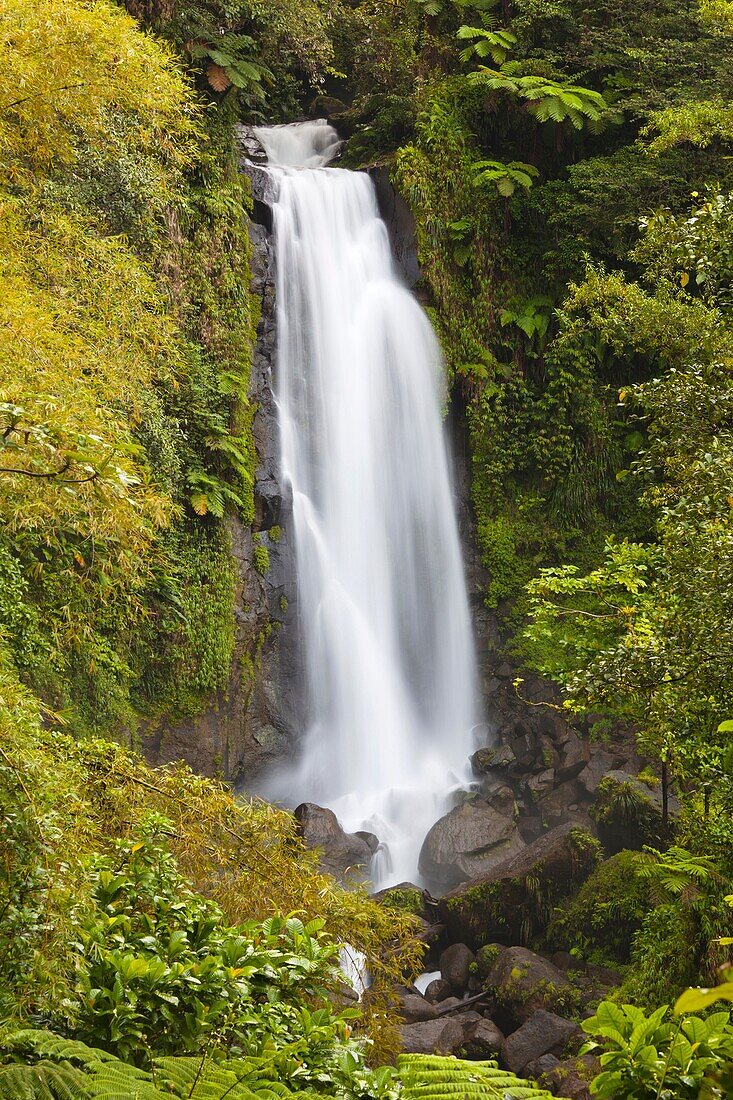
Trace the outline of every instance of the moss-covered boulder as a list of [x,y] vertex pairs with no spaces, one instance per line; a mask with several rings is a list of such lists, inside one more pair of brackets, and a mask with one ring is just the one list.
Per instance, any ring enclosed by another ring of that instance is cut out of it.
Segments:
[[651,905],[648,884],[638,873],[639,860],[636,852],[624,850],[599,865],[575,895],[562,903],[555,913],[548,932],[549,939],[556,947],[581,953],[584,959],[593,963],[626,964],[629,960],[631,943]]
[[572,893],[584,882],[601,860],[601,849],[598,840],[570,822],[551,830],[530,845],[515,858],[507,861],[489,873],[459,886],[444,895],[439,902],[440,917],[446,928],[449,940],[467,944],[474,950],[494,941],[506,944],[527,943],[546,927],[550,915],[558,902]]
[[504,949],[497,959],[486,980],[486,987],[491,993],[491,1015],[504,1032],[511,1032],[533,1016],[539,1009],[568,1015],[579,1007],[580,997],[565,973],[547,959],[525,948],[513,947]]
[[406,881],[380,891],[373,896],[384,907],[404,912],[408,912],[424,920],[428,920],[431,914],[428,913],[428,897],[422,888],[411,882]]

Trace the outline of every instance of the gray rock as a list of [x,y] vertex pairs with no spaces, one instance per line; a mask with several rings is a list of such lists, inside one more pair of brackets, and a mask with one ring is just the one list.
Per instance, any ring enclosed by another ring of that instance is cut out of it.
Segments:
[[460,1048],[463,1042],[463,1029],[458,1020],[449,1017],[445,1019],[430,1020],[417,1023],[403,1025],[400,1030],[402,1050],[407,1053],[428,1054],[451,1054]]
[[[585,1055],[561,1061],[556,1060],[556,1064],[544,1070],[540,1077],[540,1083],[551,1090],[556,1095],[560,1095],[566,1100],[591,1100],[590,1082],[602,1070],[599,1059],[592,1055]],[[531,1063],[525,1072],[529,1072],[530,1068],[535,1063]]]
[[590,752],[589,743],[578,736],[575,732],[571,730],[568,739],[562,748],[560,761],[556,768],[556,782],[561,783],[578,776],[586,767],[590,759]]
[[471,1024],[464,1036],[464,1053],[467,1058],[481,1060],[493,1058],[501,1052],[504,1041],[504,1036],[497,1026],[489,1019],[481,1018],[476,1022]]
[[421,274],[417,254],[415,223],[411,209],[401,194],[395,189],[389,168],[379,166],[368,171],[374,183],[380,214],[386,225],[389,234],[393,257],[396,265],[407,285],[412,287],[418,282]]
[[470,967],[475,958],[474,954],[466,945],[459,943],[450,946],[440,955],[439,966],[442,978],[446,981],[454,992],[461,993],[465,990],[468,984],[470,972]]
[[408,1024],[437,1018],[437,1008],[417,992],[410,992],[402,994],[399,1003],[399,1013]]
[[429,983],[425,991],[425,998],[432,1004],[438,1005],[452,995],[450,984],[442,978],[438,978]]
[[577,1025],[551,1012],[540,1009],[524,1022],[520,1028],[508,1036],[502,1047],[502,1060],[513,1073],[521,1074],[530,1063],[548,1053],[561,1054],[572,1037],[580,1031]]
[[528,1063],[523,1070],[524,1075],[532,1079],[537,1080],[549,1073],[561,1064],[560,1060],[554,1055],[550,1054],[546,1054]]
[[[538,810],[542,820],[545,825],[552,828],[569,820],[571,816],[576,815],[578,802],[583,795],[581,784],[583,772],[580,779],[567,781],[541,795],[538,802]],[[575,806],[576,810],[571,810],[570,806]]]
[[255,134],[252,125],[241,123],[234,126],[243,155],[254,163],[263,164],[267,164],[267,154],[263,146]]
[[493,990],[495,1000],[501,1007],[500,1018],[515,1026],[524,1022],[539,1009],[553,1008],[559,998],[569,993],[572,987],[565,973],[544,958],[525,948],[513,946],[501,953],[488,975],[486,981],[486,988]]
[[445,886],[451,886],[489,871],[523,850],[525,846],[512,818],[479,800],[458,806],[436,822],[425,839],[420,853],[419,870],[425,878]]
[[319,863],[323,869],[337,878],[342,879],[352,872],[367,869],[371,861],[374,849],[372,844],[359,835],[345,833],[332,810],[309,803],[301,803],[293,813],[298,824],[298,830],[304,841],[306,846],[319,852]]
[[594,797],[602,780],[614,767],[614,758],[612,754],[601,749],[593,748],[587,765],[578,775],[578,783],[587,796]]
[[552,905],[569,894],[586,878],[598,863],[599,853],[584,837],[576,834],[576,823],[569,822],[555,828],[523,848],[517,856],[500,864],[488,872],[450,890],[439,901],[439,912],[450,940],[463,942],[473,949],[493,940],[516,943],[522,936],[522,928],[528,909],[536,895],[536,884],[539,879],[543,897]]

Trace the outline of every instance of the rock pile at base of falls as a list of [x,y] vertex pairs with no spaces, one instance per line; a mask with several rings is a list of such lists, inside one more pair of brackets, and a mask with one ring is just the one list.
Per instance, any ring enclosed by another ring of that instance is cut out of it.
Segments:
[[578,1054],[585,1037],[578,1021],[591,1010],[586,1007],[611,992],[613,975],[600,973],[590,980],[582,963],[565,956],[578,971],[566,972],[562,967],[526,948],[490,944],[475,954],[466,944],[453,943],[443,950],[438,960],[441,977],[431,982],[423,995],[413,986],[400,986],[395,989],[399,1014],[402,1018],[401,1039],[403,1050],[409,1053],[443,1053],[476,1060],[493,1059],[516,1074],[537,1080],[553,1094],[572,1100],[590,1100],[589,1082],[599,1069],[596,1059]]
[[[544,860],[544,849],[533,846],[553,836],[555,843],[572,830],[600,840],[609,855],[624,849],[638,849],[661,833],[662,785],[652,777],[643,782],[637,777],[645,765],[623,737],[610,744],[593,742],[586,729],[576,729],[553,710],[540,708],[537,714],[506,721],[493,736],[493,745],[477,749],[471,759],[475,780],[474,789],[463,794],[462,800],[432,826],[423,843],[419,864],[420,875],[438,892],[455,889],[462,884],[506,878],[506,866],[513,860],[531,867],[536,855]],[[674,815],[677,800],[669,797],[669,810]]]

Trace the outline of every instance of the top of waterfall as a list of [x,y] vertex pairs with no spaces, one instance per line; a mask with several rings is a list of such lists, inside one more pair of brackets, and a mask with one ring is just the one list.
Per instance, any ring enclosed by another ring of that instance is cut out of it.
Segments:
[[312,121],[269,127],[255,127],[254,132],[267,153],[269,164],[276,167],[291,168],[297,167],[308,168],[320,168],[330,163],[338,153],[341,142],[335,129],[324,118]]

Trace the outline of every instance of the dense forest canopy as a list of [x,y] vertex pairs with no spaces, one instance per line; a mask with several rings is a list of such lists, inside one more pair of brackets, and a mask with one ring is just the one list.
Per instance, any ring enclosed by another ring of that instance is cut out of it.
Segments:
[[[0,4],[0,1042],[0,1097],[301,1094],[390,1097],[476,1091],[488,1096],[549,1095],[481,1061],[482,1070],[400,1060],[397,1070],[369,1068],[398,1050],[390,988],[421,970],[420,924],[398,897],[385,906],[322,875],[286,812],[235,799],[225,785],[178,765],[152,770],[136,752],[143,728],[196,714],[230,679],[235,640],[236,577],[231,520],[255,527],[253,405],[247,394],[259,305],[250,287],[249,183],[240,170],[234,124],[328,117],[345,139],[344,166],[385,168],[414,215],[421,275],[419,290],[442,344],[454,404],[468,420],[477,539],[507,656],[559,685],[549,704],[588,722],[599,740],[612,727],[628,731],[664,792],[664,817],[648,829],[644,853],[614,853],[554,915],[532,946],[570,951],[621,971],[623,985],[583,1025],[603,1056],[596,1094],[633,1100],[732,1095],[733,1029],[717,1000],[733,1000],[730,977],[733,869],[733,4],[723,0],[257,0],[3,0]],[[338,943],[365,953],[375,983],[360,1023],[339,1003]],[[633,791],[615,791],[604,811],[636,822],[644,811]],[[719,984],[672,1007],[684,988]]]

